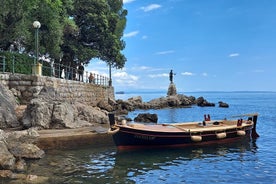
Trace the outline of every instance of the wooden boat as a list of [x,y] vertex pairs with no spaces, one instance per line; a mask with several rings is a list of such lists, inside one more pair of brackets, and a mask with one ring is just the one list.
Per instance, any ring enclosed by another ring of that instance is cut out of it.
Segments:
[[[226,119],[220,120],[211,120],[206,115],[204,121],[198,122],[175,123],[171,124],[149,124],[127,123],[123,120],[120,124],[115,122],[114,114],[109,114],[110,126],[110,133],[112,133],[113,139],[115,144],[119,150],[137,148],[179,147],[194,146],[216,143],[222,143],[234,141],[242,139],[246,137],[255,138],[259,137],[256,131],[256,128],[258,113],[250,114],[236,116],[240,119],[230,120]],[[246,120],[241,119],[241,117],[247,116]]]

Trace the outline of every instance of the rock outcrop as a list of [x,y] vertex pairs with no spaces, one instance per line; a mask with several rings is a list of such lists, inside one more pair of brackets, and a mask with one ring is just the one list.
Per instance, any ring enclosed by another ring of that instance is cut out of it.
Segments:
[[9,128],[19,127],[20,125],[19,121],[17,119],[16,115],[15,110],[18,104],[17,103],[11,91],[6,88],[5,86],[0,83],[0,129]]
[[85,104],[73,99],[71,100],[63,101],[61,96],[57,93],[53,87],[44,87],[39,91],[38,91],[36,96],[31,100],[29,104],[23,106],[16,103],[16,99],[14,95],[17,91],[10,90],[4,85],[0,84],[0,128],[4,129],[11,128],[20,128],[18,129],[36,127],[40,129],[63,128],[77,128],[81,127],[92,126],[95,124],[107,124],[108,120],[107,113],[113,111],[116,106],[115,100],[109,99],[108,102],[109,103],[102,101],[98,103],[98,107]]
[[138,113],[138,116],[134,118],[135,123],[136,122],[151,123],[157,123],[158,119],[158,118],[157,114],[144,113],[140,113],[139,115]]
[[126,101],[120,99],[116,101],[116,114],[127,114],[127,112],[132,111],[136,109],[145,109],[143,110],[150,109],[154,109],[171,108],[175,108],[188,107],[196,104],[199,106],[215,106],[215,104],[213,103],[208,102],[207,100],[200,96],[197,100],[196,98],[192,96],[188,96],[181,94],[177,94],[175,95],[168,96],[164,97],[161,97],[153,99],[148,102],[143,102],[141,97],[140,96],[129,98],[131,99],[125,100]]
[[211,106],[215,106],[215,103],[211,103],[207,101],[207,100],[202,97],[199,97],[196,101],[197,105],[201,107]]
[[12,179],[19,183],[44,183],[49,179],[43,176],[39,176],[28,174],[24,174],[27,169],[27,165],[25,159],[37,159],[42,158],[46,153],[35,145],[39,135],[35,129],[31,128],[31,129],[20,131],[12,131],[6,132],[0,129],[0,181],[2,177],[3,178]]
[[87,106],[83,104],[77,102],[73,103],[63,102],[53,102],[45,101],[42,99],[33,99],[27,108],[23,116],[22,120],[24,127],[28,128],[33,127],[37,127],[41,129],[58,128],[78,128],[87,126],[91,126],[95,124],[108,124],[107,112],[95,107]]
[[21,131],[14,131],[6,132],[0,129],[0,156],[1,154],[0,161],[0,177],[15,179],[22,179],[27,180],[27,175],[22,174],[18,174],[18,173],[26,170],[27,165],[24,159],[37,159],[41,158],[45,155],[44,151],[37,147],[34,143],[36,142],[39,135],[34,129],[30,129]]
[[9,152],[6,144],[4,141],[0,141],[0,156],[1,154],[0,161],[0,170],[2,169],[6,169],[10,170],[14,169],[14,167],[16,160],[14,156]]
[[169,96],[173,96],[177,94],[177,92],[176,87],[174,83],[170,83],[169,87],[168,88],[167,95]]
[[224,102],[220,101],[221,102],[217,102],[219,103],[219,107],[226,108],[230,107],[228,106],[230,105]]

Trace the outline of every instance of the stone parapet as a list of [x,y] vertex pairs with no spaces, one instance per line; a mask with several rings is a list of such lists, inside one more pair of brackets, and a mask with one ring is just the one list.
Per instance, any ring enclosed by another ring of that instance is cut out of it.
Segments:
[[37,96],[44,87],[48,87],[53,88],[58,98],[54,100],[61,101],[75,101],[89,105],[95,106],[99,101],[103,100],[107,102],[109,98],[114,99],[114,88],[111,86],[107,86],[99,85],[77,81],[72,80],[68,80],[44,76],[32,75],[16,74],[2,73],[0,76],[0,82],[5,85],[10,89],[18,92],[15,94],[19,94],[17,97],[21,104],[27,105],[31,100]]

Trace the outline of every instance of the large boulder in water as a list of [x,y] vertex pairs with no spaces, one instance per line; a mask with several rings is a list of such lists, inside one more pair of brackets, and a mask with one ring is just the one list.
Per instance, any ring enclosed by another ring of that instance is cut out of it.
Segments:
[[208,102],[207,100],[202,97],[198,97],[200,98],[197,98],[196,102],[198,106],[202,107],[209,106],[215,106],[215,104],[213,103]]
[[138,113],[138,116],[134,118],[134,121],[137,122],[146,122],[144,123],[150,122],[157,123],[158,119],[158,118],[157,114],[144,113],[140,113],[139,115]]
[[172,95],[170,96],[157,98],[149,101],[148,103],[151,108],[156,109],[160,109],[170,107],[174,108],[181,107],[185,107],[193,105],[195,102],[195,98],[193,97],[188,97],[184,95],[180,94],[176,94],[178,95]]
[[219,103],[219,107],[226,108],[230,107],[229,106],[227,103],[220,101]]
[[161,97],[159,98],[153,99],[148,102],[149,105],[154,109],[160,109],[168,107],[168,98],[166,97]]
[[180,102],[180,106],[190,106],[194,104],[195,104],[195,102],[196,98],[192,96],[188,96],[181,94],[177,94],[177,97]]

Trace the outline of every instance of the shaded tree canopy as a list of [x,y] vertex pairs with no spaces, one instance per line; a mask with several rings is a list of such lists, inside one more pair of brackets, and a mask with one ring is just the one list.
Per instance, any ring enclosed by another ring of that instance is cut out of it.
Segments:
[[39,31],[39,49],[40,55],[46,55],[58,62],[61,58],[63,64],[69,65],[73,66],[81,62],[88,64],[92,58],[98,58],[104,61],[113,67],[120,68],[124,67],[126,60],[125,56],[121,52],[125,47],[125,43],[122,39],[126,23],[127,10],[123,9],[123,1],[121,0],[56,0],[4,0],[0,7],[0,49],[6,51],[11,50],[23,53],[32,54],[34,50],[34,29],[31,24],[37,19],[41,24]]

